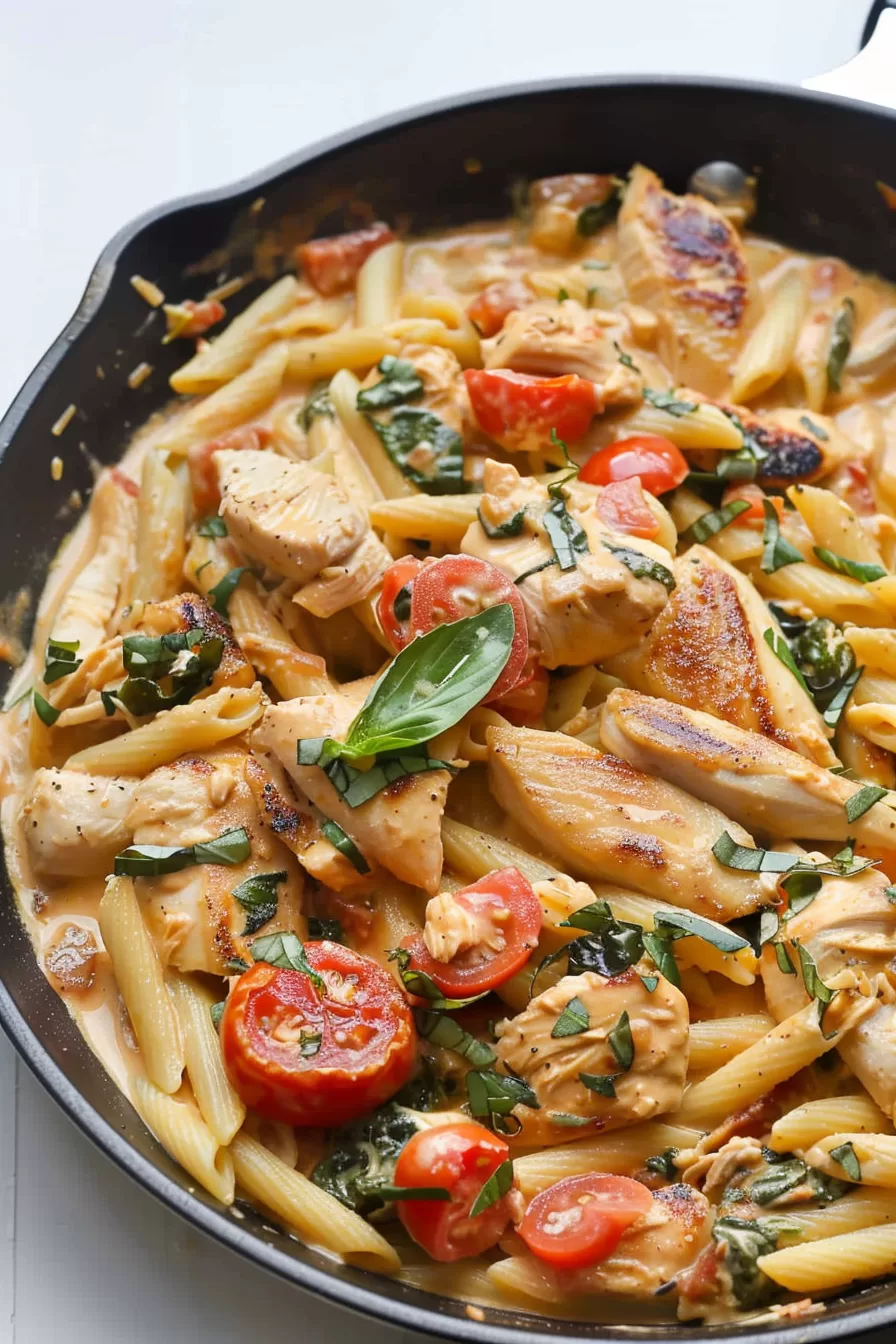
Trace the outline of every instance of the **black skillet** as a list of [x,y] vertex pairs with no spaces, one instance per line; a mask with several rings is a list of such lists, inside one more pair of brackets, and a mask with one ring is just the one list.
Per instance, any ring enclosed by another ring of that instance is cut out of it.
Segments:
[[[817,93],[714,80],[596,78],[557,81],[453,98],[334,137],[235,186],[155,210],[122,230],[103,251],[76,315],[25,384],[0,426],[0,557],[5,592],[26,586],[39,593],[49,559],[73,522],[66,504],[72,489],[90,492],[89,455],[109,464],[119,457],[132,430],[168,399],[167,380],[183,353],[160,345],[161,317],[153,317],[128,280],[135,273],[151,279],[173,298],[199,297],[221,277],[246,272],[259,242],[335,232],[358,221],[357,203],[414,232],[508,213],[513,181],[576,170],[625,171],[635,160],[645,161],[680,191],[695,167],[713,160],[733,160],[759,177],[757,230],[797,247],[835,255],[896,280],[896,221],[874,185],[881,178],[896,186],[896,115]],[[695,1340],[704,1336],[779,1344],[828,1340],[896,1325],[896,1283],[869,1286],[829,1303],[823,1315],[790,1324],[632,1327],[555,1321],[512,1310],[485,1310],[483,1320],[469,1318],[463,1306],[352,1268],[338,1266],[269,1227],[251,1212],[239,1222],[202,1191],[188,1193],[186,1174],[168,1159],[100,1068],[36,964],[7,881],[0,889],[0,1021],[22,1057],[54,1098],[102,1150],[161,1200],[208,1233],[282,1277],[362,1313],[437,1335],[492,1344],[555,1339]],[[127,374],[144,360],[155,369],[137,391],[128,389]],[[886,15],[872,45],[895,36],[896,15]],[[230,316],[241,309],[262,286],[261,280],[228,304]],[[78,409],[60,437],[50,430],[71,403]],[[60,454],[66,463],[62,482],[51,481],[50,460]],[[895,47],[878,58],[892,72]]]

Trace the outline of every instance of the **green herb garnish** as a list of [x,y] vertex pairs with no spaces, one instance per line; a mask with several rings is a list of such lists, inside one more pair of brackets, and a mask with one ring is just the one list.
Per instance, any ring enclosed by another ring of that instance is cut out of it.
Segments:
[[199,864],[217,864],[227,866],[235,866],[247,859],[251,851],[249,836],[243,827],[228,829],[214,839],[184,847],[172,847],[149,845],[132,845],[115,856],[113,872],[116,876],[152,877],[174,872]]
[[781,535],[778,513],[771,499],[763,499],[763,507],[765,518],[763,539],[764,547],[760,567],[764,573],[773,573],[782,568],[795,563],[804,562],[804,557],[793,544]]
[[357,408],[362,411],[370,411],[388,408],[419,399],[424,393],[424,385],[414,365],[409,361],[399,359],[391,355],[385,355],[376,367],[382,375],[381,381],[366,389],[361,390],[357,396]]
[[285,871],[257,874],[247,879],[233,890],[232,895],[247,911],[246,925],[242,932],[243,937],[249,936],[257,932],[263,925],[276,916],[278,906],[277,885],[287,880],[289,874]]
[[349,835],[335,822],[326,818],[321,824],[321,831],[324,836],[342,855],[348,859],[359,873],[364,874],[370,872],[370,866]]

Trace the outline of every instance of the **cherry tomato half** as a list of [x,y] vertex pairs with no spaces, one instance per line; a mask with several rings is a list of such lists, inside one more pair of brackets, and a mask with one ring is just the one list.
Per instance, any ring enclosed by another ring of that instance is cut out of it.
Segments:
[[484,338],[496,335],[501,329],[507,316],[512,312],[524,307],[534,299],[534,293],[524,281],[518,279],[494,282],[481,291],[466,309],[467,315],[475,324]]
[[221,1045],[228,1074],[242,1100],[266,1118],[300,1126],[334,1126],[356,1118],[389,1099],[409,1079],[417,1057],[411,1011],[393,979],[371,959],[331,941],[305,943],[308,964],[325,980],[323,993],[306,973],[259,962],[242,974],[227,999],[220,1026]]
[[689,470],[686,460],[676,445],[664,437],[655,435],[638,435],[618,441],[593,454],[580,470],[580,479],[592,485],[604,485],[638,476],[644,489],[655,495],[662,494],[681,484]]
[[444,995],[451,997],[467,997],[485,992],[504,982],[524,965],[535,948],[542,925],[541,905],[530,883],[516,868],[509,867],[492,873],[463,889],[453,893],[453,898],[461,908],[482,923],[483,930],[492,934],[495,947],[488,947],[486,940],[458,953],[448,962],[438,960],[431,955],[421,935],[411,935],[402,940],[402,946],[410,951],[412,967],[429,975]]
[[549,446],[552,428],[566,443],[574,443],[583,437],[600,407],[593,383],[574,374],[548,378],[501,369],[490,370],[466,369],[464,374],[473,411],[479,425],[485,432],[508,450],[535,449]]
[[377,602],[376,613],[382,631],[395,650],[399,651],[409,643],[412,637],[410,626],[410,608],[413,583],[421,567],[421,561],[414,557],[405,557],[393,563],[384,575],[381,594]]
[[649,539],[655,537],[659,532],[660,524],[644,500],[643,490],[639,478],[632,477],[624,480],[613,481],[602,488],[596,506],[598,515],[612,531]]
[[306,278],[321,295],[329,296],[342,292],[352,286],[363,263],[373,252],[395,239],[395,235],[385,222],[377,222],[367,228],[314,240],[296,248],[296,260]]
[[270,431],[263,427],[248,426],[236,429],[214,440],[195,445],[187,451],[188,471],[195,513],[201,517],[218,511],[221,499],[217,469],[212,457],[219,450],[241,451],[245,449],[258,450],[266,448],[272,437]]
[[518,1197],[512,1189],[482,1212],[472,1217],[470,1212],[484,1184],[509,1156],[508,1144],[474,1121],[430,1128],[414,1134],[400,1153],[395,1168],[394,1184],[404,1187],[441,1187],[449,1191],[451,1199],[444,1202],[398,1200],[395,1205],[400,1219],[410,1236],[435,1260],[445,1262],[479,1254],[497,1243],[512,1219]]
[[652,1209],[654,1197],[645,1186],[630,1178],[604,1174],[587,1174],[565,1178],[535,1196],[528,1207],[518,1229],[520,1235],[535,1256],[560,1268],[580,1268],[598,1263],[613,1252],[625,1231]]
[[496,566],[472,556],[448,555],[421,567],[413,583],[410,618],[411,632],[414,636],[428,632],[437,626],[475,614],[491,606],[508,603],[513,611],[515,632],[507,663],[483,703],[496,700],[516,686],[525,670],[529,653],[528,626],[523,602],[517,587]]
[[770,499],[778,515],[779,520],[783,517],[784,505],[782,498],[769,496],[755,483],[748,482],[734,485],[725,490],[722,501],[723,505],[740,500],[746,501],[750,507],[737,516],[738,524],[765,524],[764,500]]
[[529,658],[531,674],[526,670],[513,689],[493,702],[494,707],[511,722],[518,726],[526,726],[538,721],[544,712],[547,703],[549,688],[549,676],[546,670],[536,663],[534,655]]

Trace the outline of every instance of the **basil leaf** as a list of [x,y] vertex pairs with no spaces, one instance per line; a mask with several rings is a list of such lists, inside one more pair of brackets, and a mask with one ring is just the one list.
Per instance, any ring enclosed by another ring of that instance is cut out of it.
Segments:
[[891,904],[896,904],[896,886],[890,885],[885,889],[883,893]]
[[482,1186],[470,1210],[469,1217],[474,1217],[480,1214],[493,1205],[511,1189],[513,1183],[514,1173],[512,1160],[508,1158],[502,1162]]
[[864,671],[864,667],[859,667],[844,680],[824,711],[822,717],[825,724],[828,728],[835,729],[854,690]]
[[451,1193],[444,1187],[435,1186],[427,1187],[403,1187],[392,1185],[371,1183],[364,1187],[369,1195],[374,1195],[385,1202],[404,1201],[430,1201],[447,1202],[451,1200]]
[[256,933],[263,925],[276,916],[278,906],[277,885],[287,880],[288,875],[286,871],[255,874],[233,889],[232,895],[247,911],[246,925],[242,932],[243,938]]
[[229,601],[243,574],[248,571],[249,566],[240,566],[232,569],[225,574],[219,582],[210,589],[207,595],[209,601],[213,608],[227,621],[228,618]]
[[481,508],[477,508],[477,518],[487,538],[491,540],[497,540],[520,535],[523,529],[527,509],[525,506],[520,509],[508,520],[497,526],[490,524],[482,515]]
[[845,808],[847,819],[849,823],[855,822],[880,800],[888,795],[889,790],[880,786],[866,785],[846,801]]
[[322,1041],[322,1032],[307,1032],[304,1030],[300,1030],[299,1041],[299,1055],[304,1058],[309,1058],[314,1056],[319,1052]]
[[582,269],[591,270],[604,271],[610,269],[610,263],[606,261],[588,259],[580,262]]
[[226,1000],[221,1001],[210,1005],[209,1011],[212,1022],[216,1030],[219,1029],[221,1020],[226,1006]]
[[643,933],[643,943],[644,949],[651,958],[662,976],[676,987],[680,987],[681,981],[677,963],[672,952],[669,939],[655,931]]
[[344,932],[339,919],[309,916],[307,921],[309,934],[312,940],[323,940],[344,943]]
[[862,1176],[860,1163],[852,1143],[848,1141],[834,1149],[830,1150],[829,1156],[840,1165],[852,1182],[861,1182]]
[[46,643],[45,666],[42,677],[44,684],[49,685],[75,672],[82,664],[83,660],[76,657],[79,647],[80,641],[60,641],[51,639]]
[[613,344],[617,354],[618,362],[622,365],[639,374],[640,370],[629,354],[622,349],[618,342],[614,340]]
[[816,871],[820,873],[834,876],[847,877],[854,876],[880,861],[875,859],[856,859],[854,854],[855,842],[854,838],[848,838],[845,846],[828,861],[816,864]]
[[677,399],[673,393],[666,391],[659,391],[649,388],[644,388],[644,399],[658,410],[664,411],[677,418],[693,413],[698,409],[697,404],[688,401]]
[[777,1162],[768,1170],[759,1175],[749,1186],[749,1197],[754,1203],[764,1206],[774,1203],[788,1193],[807,1183],[808,1167],[801,1159],[793,1158],[788,1160]]
[[628,1071],[631,1067],[634,1060],[634,1045],[628,1012],[624,1010],[615,1026],[608,1035],[607,1039],[611,1049],[622,1071]]
[[657,911],[654,921],[659,928],[670,928],[677,932],[672,936],[697,936],[723,953],[733,953],[749,946],[747,939],[722,925],[698,915],[681,910]]
[[463,473],[463,440],[460,434],[433,413],[421,409],[401,407],[394,412],[390,423],[378,422],[371,414],[366,417],[377,434],[390,458],[404,476],[425,493],[434,495],[462,493],[465,488]]
[[551,1032],[551,1037],[556,1039],[578,1034],[589,1029],[590,1025],[590,1020],[587,1008],[579,997],[575,996],[566,1003]]
[[411,953],[408,949],[399,947],[388,952],[388,961],[396,961],[402,985],[411,995],[428,1000],[429,1008],[443,1012],[455,1011],[477,1001],[485,996],[487,991],[464,998],[447,998],[429,975],[413,966]]
[[798,857],[776,851],[742,846],[733,840],[728,832],[724,831],[712,848],[713,856],[724,866],[741,871],[762,872],[787,872],[798,865],[800,861]]
[[829,389],[837,393],[841,390],[842,374],[852,346],[855,317],[855,302],[847,296],[843,302],[834,321],[827,363],[827,378]]
[[667,1181],[674,1182],[678,1180],[678,1171],[674,1160],[680,1152],[679,1148],[670,1146],[658,1154],[648,1157],[645,1162],[646,1169],[665,1178]]
[[776,633],[773,628],[769,627],[763,633],[763,638],[776,656],[793,675],[807,695],[811,693],[802,673],[796,663],[785,640]]
[[578,1076],[579,1081],[588,1089],[608,1098],[616,1098],[615,1083],[621,1074],[603,1076],[580,1072]]
[[381,381],[374,385],[358,392],[356,404],[360,411],[369,411],[388,408],[419,399],[424,393],[424,385],[414,365],[409,361],[399,359],[391,355],[385,355],[376,367],[382,375]]
[[244,827],[228,829],[215,838],[208,841],[197,843],[192,846],[193,862],[197,864],[216,864],[228,866],[235,866],[247,859],[251,851],[251,843]]
[[321,994],[326,994],[326,985],[322,976],[314,970],[308,961],[304,946],[295,933],[287,932],[267,935],[254,939],[251,945],[252,956],[256,962],[264,962],[282,969],[289,969],[305,974]]
[[228,536],[228,529],[225,520],[221,517],[217,515],[211,515],[202,520],[197,528],[197,534],[203,537],[210,538],[222,538]]
[[537,564],[525,571],[514,579],[514,584],[519,585],[526,579],[550,567],[557,565],[557,557],[553,555],[544,561]]
[[590,549],[586,533],[581,526],[568,511],[562,498],[555,498],[542,517],[542,521],[561,571],[567,571],[577,566],[577,555],[588,553]]
[[468,1099],[471,1114],[476,1118],[488,1120],[499,1133],[512,1136],[520,1131],[521,1126],[519,1120],[510,1114],[517,1105],[525,1105],[532,1109],[541,1109],[536,1094],[523,1080],[513,1075],[499,1074],[492,1070],[474,1070],[468,1073],[466,1079]]
[[556,300],[561,303],[570,299],[568,291],[564,288],[560,287],[557,292]]
[[785,945],[780,942],[775,942],[774,947],[778,968],[783,974],[790,975],[795,975],[796,971]]
[[329,819],[324,819],[321,824],[321,831],[324,836],[343,856],[347,858],[359,873],[364,874],[370,872],[370,866],[351,838],[337,823]]
[[149,845],[132,845],[115,856],[113,872],[116,876],[152,877],[178,871],[199,864],[217,864],[233,866],[248,858],[251,848],[249,837],[243,827],[227,830],[214,840],[186,847],[172,847]]
[[314,387],[299,413],[298,420],[300,426],[307,435],[314,420],[323,416],[334,419],[335,413],[329,393],[329,381],[322,381]]
[[762,1305],[775,1296],[779,1291],[776,1285],[758,1269],[757,1262],[760,1257],[777,1250],[780,1220],[762,1218],[742,1219],[727,1215],[716,1218],[712,1231],[713,1241],[725,1243],[724,1265],[731,1279],[732,1289],[737,1304],[744,1309],[753,1309]]
[[854,579],[862,583],[869,583],[885,577],[888,571],[881,566],[876,564],[853,561],[839,555],[825,547],[814,546],[813,551],[816,557],[826,566],[836,572]]
[[750,505],[748,501],[740,499],[732,501],[716,510],[710,511],[697,518],[681,535],[681,540],[686,542],[691,541],[701,543],[705,542],[735,521],[737,517],[749,509]]
[[[452,770],[448,762],[429,757],[421,752],[413,751],[398,754],[382,753],[370,769],[360,771],[342,759],[327,760],[327,754],[333,749],[325,739],[303,739],[299,743],[299,764],[320,764],[343,801],[352,808],[360,806],[397,780],[413,775],[439,769]],[[340,744],[332,743],[337,749]]]
[[583,237],[590,237],[597,233],[614,219],[619,210],[621,203],[621,195],[618,185],[605,200],[586,205],[578,213],[576,223],[576,232]]
[[825,442],[829,440],[829,434],[820,426],[807,415],[800,416],[800,424],[811,434],[820,441]]
[[822,980],[812,954],[800,943],[795,940],[793,944],[797,951],[804,985],[807,992],[811,997],[826,1005],[830,1003],[835,993]]
[[582,1127],[593,1123],[593,1117],[584,1117],[561,1112],[550,1112],[548,1117],[553,1124],[565,1127]]
[[225,970],[230,974],[240,975],[250,969],[248,963],[241,957],[235,956],[225,960]]
[[602,540],[602,544],[637,578],[653,580],[660,583],[670,592],[676,587],[676,580],[671,570],[635,549]]
[[32,691],[34,708],[40,720],[47,726],[50,727],[54,725],[60,716],[61,711],[52,706],[36,689]]
[[780,522],[777,511],[770,499],[763,499],[763,506],[765,520],[763,537],[764,547],[760,567],[763,572],[772,573],[791,564],[804,562],[804,557],[795,546],[780,534]]
[[415,1011],[415,1020],[419,1034],[426,1039],[443,1048],[450,1050],[466,1059],[476,1070],[488,1070],[496,1061],[496,1055],[488,1045],[478,1040],[462,1028],[458,1022],[440,1012],[427,1009]]
[[659,983],[659,977],[656,975],[641,975],[639,977],[648,993],[654,993]]
[[[822,886],[822,879],[817,872],[797,869],[780,880],[779,885],[787,894],[789,904],[783,918],[786,923],[810,905]],[[777,933],[778,918],[776,913],[776,928]]]

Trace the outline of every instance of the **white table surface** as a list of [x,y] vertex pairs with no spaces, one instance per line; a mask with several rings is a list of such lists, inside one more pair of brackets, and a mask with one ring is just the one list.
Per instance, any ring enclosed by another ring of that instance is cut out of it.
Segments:
[[[846,60],[854,52],[866,11],[864,0],[590,0],[501,0],[455,0],[442,5],[376,0],[310,4],[305,0],[155,0],[147,6],[120,0],[0,0],[0,161],[4,182],[0,212],[0,409],[4,407],[76,306],[95,256],[120,224],[164,199],[225,183],[336,130],[403,106],[457,91],[528,78],[606,72],[723,74],[794,83]],[[360,1328],[357,1319],[270,1278],[197,1234],[131,1183],[79,1134],[17,1060],[0,1038],[0,1342],[92,1344],[98,1339],[130,1344],[282,1339],[285,1327],[309,1344]],[[391,1327],[365,1323],[365,1344],[389,1344],[399,1338]]]

